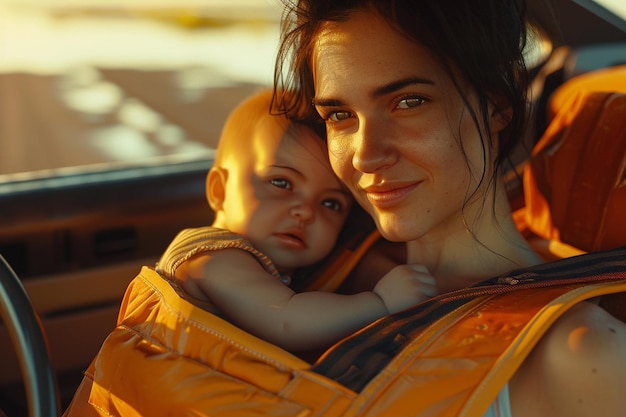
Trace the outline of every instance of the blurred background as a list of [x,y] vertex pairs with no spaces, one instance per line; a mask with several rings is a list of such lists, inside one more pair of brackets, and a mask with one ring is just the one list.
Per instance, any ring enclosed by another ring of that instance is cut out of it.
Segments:
[[[238,103],[253,92],[272,85],[281,11],[280,0],[81,0],[0,0],[0,253],[19,275],[44,325],[65,408],[86,368],[115,322],[120,301],[128,282],[146,265],[153,265],[174,235],[183,228],[211,224],[212,215],[204,196],[204,181],[225,118]],[[26,416],[24,391],[16,356],[7,331],[0,322],[0,409],[10,417]]]
[[[271,86],[279,32],[281,0],[0,0],[0,251],[22,278],[155,255],[173,232],[183,227],[211,222],[204,197],[204,181],[225,118],[240,101],[257,90]],[[136,216],[148,218],[149,212],[169,204],[169,218],[151,221],[144,228],[165,227],[160,236],[147,237],[138,243],[137,218],[123,220],[134,204]],[[81,219],[91,215],[89,230],[77,232]],[[133,228],[120,230],[130,223]]]
[[[245,96],[262,87],[271,85],[281,7],[279,0],[0,0],[0,185],[0,191],[15,191],[23,181],[88,171],[102,172],[121,166],[161,163],[210,157],[226,114]],[[601,4],[626,18],[626,0],[597,0]]]
[[271,85],[281,8],[278,0],[208,0],[198,1],[134,0],[0,0],[0,183],[18,183],[23,180],[70,174],[78,170],[105,170],[126,165],[162,163],[210,157],[225,117],[234,105],[254,90]]

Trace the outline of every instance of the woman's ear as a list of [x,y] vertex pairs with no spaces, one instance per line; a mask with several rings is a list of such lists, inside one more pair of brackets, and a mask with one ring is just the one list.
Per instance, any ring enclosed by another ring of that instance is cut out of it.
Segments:
[[491,133],[498,133],[509,125],[512,117],[512,109],[507,100],[503,97],[492,97],[490,112],[490,123]]
[[227,171],[220,167],[212,167],[209,171],[206,180],[206,194],[207,200],[210,206],[215,213],[222,210],[223,204],[225,197],[225,192],[227,177]]

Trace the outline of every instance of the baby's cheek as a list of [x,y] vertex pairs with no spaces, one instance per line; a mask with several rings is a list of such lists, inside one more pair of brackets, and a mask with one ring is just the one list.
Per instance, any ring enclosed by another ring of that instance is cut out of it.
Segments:
[[333,248],[336,241],[342,228],[344,223],[334,220],[327,219],[323,221],[324,225],[320,229],[320,236],[317,238],[321,240],[320,246],[326,250],[331,251],[329,250]]

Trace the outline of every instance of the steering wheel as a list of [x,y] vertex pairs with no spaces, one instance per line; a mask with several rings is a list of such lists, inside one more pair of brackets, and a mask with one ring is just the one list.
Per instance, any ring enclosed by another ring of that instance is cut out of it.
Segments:
[[57,417],[60,413],[60,402],[56,378],[51,365],[50,356],[42,325],[20,280],[6,260],[0,254],[0,311],[2,320],[7,328],[17,354],[24,381],[30,417]]

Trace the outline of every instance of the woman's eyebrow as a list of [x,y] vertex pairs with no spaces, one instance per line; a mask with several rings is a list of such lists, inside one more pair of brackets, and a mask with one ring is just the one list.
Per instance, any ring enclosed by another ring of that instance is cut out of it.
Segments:
[[435,85],[434,81],[426,78],[418,77],[410,77],[398,80],[397,80],[381,86],[377,88],[373,91],[371,95],[374,99],[385,95],[402,89],[408,86],[418,84],[422,84]]
[[326,107],[338,107],[343,105],[343,102],[339,100],[335,99],[326,99],[314,97],[311,101],[311,102],[313,106]]
[[[409,77],[402,79],[393,81],[378,87],[374,89],[370,95],[373,98],[378,98],[385,95],[402,89],[408,86],[422,84],[433,85],[436,83],[430,79],[419,77]],[[341,100],[335,99],[327,99],[315,97],[311,101],[314,106],[325,107],[339,107],[344,104]]]

